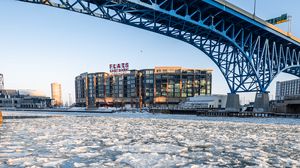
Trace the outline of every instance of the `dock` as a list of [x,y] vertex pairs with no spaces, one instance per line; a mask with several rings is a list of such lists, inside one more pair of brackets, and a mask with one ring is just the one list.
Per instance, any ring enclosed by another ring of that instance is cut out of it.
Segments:
[[191,109],[173,108],[152,108],[151,107],[150,112],[155,113],[175,114],[194,115],[200,116],[217,117],[232,117],[251,118],[299,118],[300,120],[300,113],[298,114],[283,113],[265,112],[233,112],[225,111],[224,109],[220,110],[216,109]]
[[197,116],[201,116],[224,117],[241,117],[241,118],[245,117],[249,118],[254,117],[259,118],[257,117],[264,118],[274,118],[278,117],[283,118],[299,118],[300,120],[300,114],[290,114],[282,113],[264,112],[215,112],[205,111],[207,112],[202,111],[198,111],[197,114]]

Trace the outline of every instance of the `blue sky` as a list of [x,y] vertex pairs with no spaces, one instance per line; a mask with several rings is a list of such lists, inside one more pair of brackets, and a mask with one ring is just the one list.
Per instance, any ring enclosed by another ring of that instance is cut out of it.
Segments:
[[[67,11],[39,5],[35,5],[12,0],[1,0],[0,5],[0,73],[3,73],[5,78],[5,87],[8,89],[31,89],[40,90],[50,97],[50,82],[58,82],[62,84],[64,99],[68,101],[68,94],[71,93],[74,101],[74,78],[81,73],[86,72],[91,72],[108,71],[109,63],[129,62],[131,69],[151,68],[155,66],[172,66],[176,65],[185,67],[198,68],[210,68],[214,69],[213,78],[213,94],[226,94],[229,90],[222,75],[212,61],[200,51],[186,43],[157,34],[132,27],[96,18]],[[264,19],[276,17],[286,12],[293,17],[292,31],[295,36],[300,37],[300,14],[299,10],[300,0],[278,0],[257,0],[257,15]],[[252,13],[254,0],[229,0],[234,4]],[[291,79],[296,78],[286,74],[281,74],[271,85],[269,89],[271,98],[275,96],[275,85],[276,81]],[[252,94],[243,94],[241,97],[242,102],[254,99]],[[287,30],[287,24],[281,24],[280,28]]]

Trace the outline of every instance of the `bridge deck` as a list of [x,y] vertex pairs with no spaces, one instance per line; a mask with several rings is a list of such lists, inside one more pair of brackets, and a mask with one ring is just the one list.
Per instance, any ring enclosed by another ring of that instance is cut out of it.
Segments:
[[263,25],[268,27],[278,32],[287,37],[288,37],[297,42],[300,43],[300,38],[298,38],[287,32],[281,29],[274,25],[269,23],[262,19],[236,6],[224,0],[214,0],[217,2],[221,4],[238,12],[249,18],[250,18],[258,22]]
[[[215,24],[221,20],[225,20],[227,26],[234,23],[236,27],[236,30],[243,29],[247,32],[253,32],[258,35],[265,39],[271,39],[276,42],[283,44],[285,46],[290,46],[293,48],[299,48],[300,44],[300,39],[291,35],[290,33],[286,32],[256,16],[230,3],[223,0],[211,0],[191,1],[187,2],[183,0],[171,0],[167,2],[163,0],[156,0],[156,4],[162,4],[159,9],[165,9],[166,13],[162,13],[161,14],[162,10],[156,11],[166,18],[165,21],[161,20],[161,24],[165,24],[168,25],[170,15],[170,12],[176,12],[176,13],[184,18],[178,18],[174,17],[173,19],[180,23],[180,22],[184,21],[185,25],[191,28],[195,28],[195,23],[204,18],[213,17]],[[139,4],[140,0],[126,0],[129,2],[135,3],[141,5],[136,7],[140,9],[150,7],[155,10],[155,7],[151,6],[152,1],[148,0],[141,0],[144,4]],[[106,0],[86,0],[97,4],[102,3]],[[169,26],[173,27],[182,29],[181,25],[176,24],[178,23],[173,22],[174,24]],[[149,16],[143,15],[144,19],[150,19],[150,20],[154,17],[150,15]],[[201,11],[201,16],[197,15],[191,15],[197,11]],[[188,10],[181,8],[184,4],[188,6]],[[197,29],[190,29],[187,31],[194,31]],[[115,3],[119,3],[119,0],[116,0]],[[171,6],[173,6],[174,11],[172,11]],[[206,22],[210,22],[209,18]],[[150,6],[145,6],[146,3]],[[130,13],[134,15],[136,13]]]

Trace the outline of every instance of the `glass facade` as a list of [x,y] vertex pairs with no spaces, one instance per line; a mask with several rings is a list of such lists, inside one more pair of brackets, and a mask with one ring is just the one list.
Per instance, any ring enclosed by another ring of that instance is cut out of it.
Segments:
[[134,70],[133,70],[127,75],[125,76],[127,77],[126,84],[126,93],[127,93],[126,97],[130,98],[134,98],[138,97],[138,91],[139,93],[138,87],[139,89],[139,84],[138,71]]
[[87,85],[87,76],[88,74],[86,73],[84,73],[76,77],[75,82],[75,92],[76,104],[79,106],[86,106],[87,102],[86,103],[87,97],[87,90],[88,92]]
[[76,77],[75,81],[76,89],[76,103],[80,106],[112,106],[116,104],[127,105],[125,104],[130,104],[135,107],[139,105],[147,106],[157,104],[176,104],[188,97],[191,97],[199,95],[211,95],[211,74],[212,70],[189,69],[178,67],[155,67],[154,69],[134,70],[130,70],[129,72],[122,74],[111,74],[103,72],[90,74],[86,73]]
[[95,74],[96,80],[95,78],[96,82],[96,97],[99,98],[111,97],[112,95],[112,89],[111,84],[113,79],[111,77],[108,73],[97,73]]
[[144,103],[148,105],[152,103],[154,99],[154,70],[152,69],[146,69],[148,70],[143,70],[140,72],[141,88],[141,92],[140,97]]

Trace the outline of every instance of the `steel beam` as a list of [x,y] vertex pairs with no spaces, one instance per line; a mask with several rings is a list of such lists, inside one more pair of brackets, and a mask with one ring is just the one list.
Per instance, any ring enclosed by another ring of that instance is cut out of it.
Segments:
[[268,87],[275,77],[281,72],[289,73],[293,75],[300,76],[300,51],[299,47],[300,43],[284,37],[270,29],[270,27],[262,28],[261,23],[243,16],[232,9],[225,6],[222,10],[222,3],[217,3],[212,0],[198,1],[170,0],[18,0],[20,1],[46,5],[92,16],[132,26],[164,35],[189,43],[203,52],[217,65],[225,78],[230,89],[231,93],[244,92],[266,92]]

